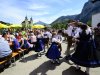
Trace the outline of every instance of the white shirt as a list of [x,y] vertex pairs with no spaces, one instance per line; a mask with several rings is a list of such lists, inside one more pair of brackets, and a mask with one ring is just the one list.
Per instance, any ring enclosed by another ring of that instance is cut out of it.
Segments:
[[12,53],[12,49],[11,51],[8,41],[6,41],[3,37],[1,38],[0,39],[0,58],[2,58],[6,56],[7,56]]
[[0,35],[0,37],[1,39],[2,35]]
[[67,33],[67,30],[64,30],[64,33]]
[[74,36],[78,33],[82,32],[82,29],[79,27],[77,27],[75,31],[75,35]]
[[52,38],[52,42],[57,42],[62,43],[62,36],[61,35],[57,35]]
[[31,43],[38,41],[37,40],[36,36],[34,35],[32,36],[30,36]]
[[52,36],[52,34],[51,33],[47,31],[48,32],[44,32],[44,38],[51,38]]
[[38,33],[37,38],[42,38],[43,37],[40,33],[39,35]]
[[10,41],[14,41],[12,40],[16,38],[15,37],[14,35],[10,35]]
[[73,26],[69,26],[66,31],[66,33],[69,35],[67,36],[72,36],[72,34]]
[[61,35],[57,35],[57,39],[59,43],[62,43],[63,39]]
[[59,41],[55,38],[52,38],[52,42],[57,42]]
[[[79,33],[82,32],[82,29],[78,29],[80,30],[75,34],[74,38],[79,38],[79,36],[80,38]],[[89,33],[91,34],[92,30],[89,28],[86,29],[86,34],[90,34]]]

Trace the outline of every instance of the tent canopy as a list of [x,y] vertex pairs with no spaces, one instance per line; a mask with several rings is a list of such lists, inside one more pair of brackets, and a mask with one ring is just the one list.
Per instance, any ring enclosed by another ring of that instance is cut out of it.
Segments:
[[12,24],[11,26],[10,24],[10,28],[21,28],[23,26],[19,24]]
[[8,28],[10,27],[4,24],[1,24],[0,22],[0,28]]
[[37,25],[33,25],[32,28],[37,28],[38,29],[45,28],[45,26],[44,25],[36,24]]

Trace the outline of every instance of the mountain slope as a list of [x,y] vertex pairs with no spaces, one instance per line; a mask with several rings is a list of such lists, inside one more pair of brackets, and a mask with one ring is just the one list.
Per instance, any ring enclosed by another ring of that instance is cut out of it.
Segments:
[[70,19],[74,19],[73,20],[75,19],[77,15],[74,15],[70,16],[62,16],[58,18],[58,19],[51,23],[53,24],[57,23],[64,22]]
[[36,24],[47,25],[49,25],[41,21],[39,21],[34,24]]
[[63,16],[59,17],[58,19],[51,23],[51,25],[58,23],[60,23],[64,21],[66,21],[70,19],[74,20],[78,20],[82,22],[87,23],[90,19],[91,21],[92,15],[92,14],[100,12],[100,0],[96,1],[98,2],[92,3],[91,0],[89,0],[89,1],[85,3],[81,13],[77,15]]
[[86,2],[83,8],[81,13],[78,15],[77,15],[75,19],[78,20],[82,21],[83,22],[87,23],[88,20],[91,20],[92,16],[92,14],[100,12],[100,1],[98,1],[94,3],[90,2],[92,1],[90,0],[87,2]]
[[1,24],[11,25],[12,24],[2,21],[0,21]]

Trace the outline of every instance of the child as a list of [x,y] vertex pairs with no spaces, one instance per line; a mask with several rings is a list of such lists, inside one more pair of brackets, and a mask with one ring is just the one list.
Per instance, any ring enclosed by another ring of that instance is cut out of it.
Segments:
[[[61,48],[59,46],[61,43],[61,41],[59,41],[57,33],[55,32],[52,39],[52,43],[49,49],[48,48],[48,52],[46,54],[47,58],[51,59],[52,63],[56,63],[54,62],[60,63],[59,59],[61,54]],[[59,49],[60,49],[60,50],[59,51]]]
[[40,31],[38,31],[37,40],[35,48],[35,52],[38,52],[38,57],[41,57],[41,51],[43,51],[44,47],[43,37]]

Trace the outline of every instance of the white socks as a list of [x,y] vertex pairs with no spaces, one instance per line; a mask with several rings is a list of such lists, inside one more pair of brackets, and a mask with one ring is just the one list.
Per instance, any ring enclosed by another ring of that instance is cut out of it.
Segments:
[[76,65],[76,69],[79,69],[80,68],[79,65]]
[[[90,68],[88,67],[86,67],[86,71],[85,72],[89,75]],[[80,69],[79,65],[76,65],[76,69]]]
[[90,68],[86,67],[86,73],[89,74]]

